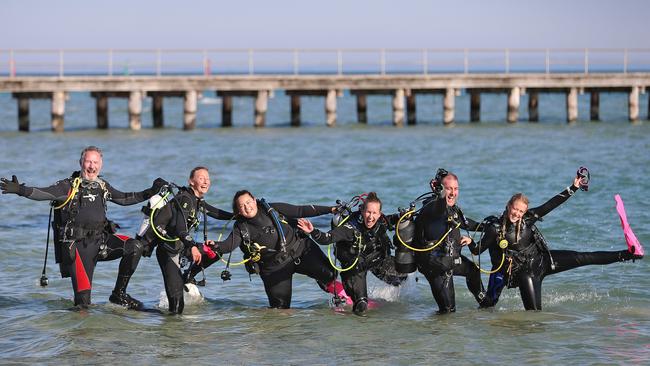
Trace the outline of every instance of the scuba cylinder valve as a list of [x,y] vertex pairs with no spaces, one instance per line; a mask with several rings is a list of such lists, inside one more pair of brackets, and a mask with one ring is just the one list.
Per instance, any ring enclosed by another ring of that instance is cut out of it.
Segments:
[[143,206],[141,210],[145,216],[143,220],[137,233],[138,236],[143,237],[151,225],[150,218],[152,210],[159,209],[167,204],[171,198],[169,198],[170,194],[169,187],[167,186],[163,186],[160,191],[149,198],[147,205]]

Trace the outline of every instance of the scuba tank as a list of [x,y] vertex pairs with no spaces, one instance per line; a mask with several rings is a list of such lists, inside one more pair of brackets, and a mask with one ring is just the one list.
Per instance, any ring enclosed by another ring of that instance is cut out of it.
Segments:
[[167,191],[168,187],[164,186],[159,193],[155,194],[149,198],[147,205],[143,206],[141,210],[144,215],[144,218],[137,233],[137,237],[143,237],[147,231],[151,226],[151,216],[152,210],[161,208],[166,205],[169,201],[170,192]]
[[[412,217],[406,220],[400,221],[396,229],[396,233],[393,237],[393,242],[396,247],[394,261],[397,272],[405,274],[416,272],[416,266],[414,252],[400,243],[403,242],[410,246],[413,241],[415,233],[415,223]],[[400,213],[403,217],[404,212],[400,211]],[[397,231],[399,231],[399,236],[398,238]]]

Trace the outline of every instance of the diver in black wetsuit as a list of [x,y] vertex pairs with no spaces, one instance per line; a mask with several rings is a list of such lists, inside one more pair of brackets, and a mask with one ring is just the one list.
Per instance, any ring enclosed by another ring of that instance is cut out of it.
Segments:
[[381,211],[382,204],[375,192],[369,192],[360,211],[352,213],[345,222],[326,233],[314,228],[312,223],[306,219],[298,219],[298,228],[311,235],[312,239],[321,245],[335,244],[335,255],[342,265],[340,273],[346,293],[353,299],[353,311],[358,315],[362,315],[367,309],[368,305],[367,282],[366,278],[368,270],[381,280],[393,286],[398,286],[407,279],[407,275],[398,273],[395,269],[394,259],[391,255],[392,244],[386,232],[389,228],[394,226],[399,216],[397,215],[384,216]]
[[539,207],[528,209],[528,198],[521,193],[513,195],[509,201],[503,214],[499,217],[488,217],[485,221],[484,235],[477,245],[473,243],[470,248],[475,255],[489,249],[493,272],[490,276],[486,298],[481,307],[494,306],[498,301],[501,292],[506,285],[510,288],[519,287],[522,300],[526,310],[541,310],[541,292],[542,282],[545,276],[587,265],[603,265],[633,259],[641,259],[643,256],[635,255],[627,250],[615,251],[580,252],[564,250],[550,250],[540,232],[534,225],[537,221],[564,202],[578,190],[581,177],[577,177],[571,185]]
[[471,243],[471,238],[461,235],[460,229],[475,231],[482,229],[480,224],[464,216],[461,210],[456,204],[458,193],[458,179],[456,175],[441,169],[431,183],[431,187],[434,193],[434,197],[425,201],[423,207],[415,221],[416,228],[415,232],[414,247],[423,249],[434,248],[430,250],[415,252],[415,259],[418,270],[425,276],[429,283],[440,314],[456,311],[453,276],[464,276],[469,289],[479,304],[484,300],[484,293],[479,271],[472,261],[460,254],[462,247]]
[[214,219],[227,220],[232,218],[232,213],[224,211],[210,205],[202,199],[208,191],[211,185],[208,168],[198,166],[191,171],[189,179],[189,187],[181,187],[171,200],[154,213],[154,221],[144,232],[140,232],[137,237],[145,244],[145,256],[151,255],[153,248],[156,247],[156,257],[162,273],[169,305],[169,312],[176,314],[182,314],[184,307],[183,291],[184,282],[181,270],[181,258],[187,258],[196,263],[201,263],[202,249],[194,240],[191,234],[200,225],[199,213],[206,214]]
[[97,261],[107,261],[121,258],[118,275],[115,287],[109,298],[111,302],[133,309],[142,308],[142,303],[128,295],[126,291],[130,278],[136,269],[142,253],[142,244],[137,240],[121,235],[115,235],[115,226],[106,217],[107,202],[111,201],[120,205],[131,205],[144,201],[154,194],[164,182],[160,178],[156,180],[151,188],[141,192],[125,193],[117,190],[99,176],[102,166],[102,152],[98,147],[90,146],[82,151],[80,161],[81,171],[73,173],[71,177],[59,181],[51,186],[43,188],[29,187],[19,183],[15,175],[11,181],[2,178],[0,185],[3,194],[12,193],[34,200],[52,200],[55,211],[53,224],[56,262],[60,264],[62,277],[71,277],[74,294],[74,306],[87,307],[91,302],[91,292],[94,269]]
[[213,246],[219,255],[211,259],[204,255],[200,266],[193,266],[186,281],[191,282],[196,274],[216,262],[224,253],[228,253],[239,247],[247,258],[251,258],[249,270],[260,274],[271,308],[290,308],[292,291],[292,278],[294,273],[304,274],[314,279],[325,290],[327,285],[335,279],[336,273],[329,264],[324,254],[314,242],[299,234],[295,227],[297,218],[318,216],[334,212],[335,207],[311,205],[305,206],[296,206],[284,203],[267,203],[263,200],[256,200],[249,191],[237,191],[233,199],[233,211],[237,214],[232,233],[223,241],[215,242]]

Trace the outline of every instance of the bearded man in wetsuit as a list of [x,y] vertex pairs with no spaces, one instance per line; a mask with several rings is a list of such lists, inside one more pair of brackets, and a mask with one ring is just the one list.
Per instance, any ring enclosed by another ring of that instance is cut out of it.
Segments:
[[467,286],[479,304],[485,301],[484,291],[479,270],[470,259],[460,254],[462,247],[468,245],[472,242],[470,237],[461,235],[461,229],[473,231],[483,230],[481,226],[477,221],[466,218],[457,203],[459,188],[458,177],[454,174],[440,168],[437,175],[430,183],[434,196],[424,202],[424,206],[415,221],[416,228],[414,245],[422,249],[432,248],[431,250],[415,252],[415,257],[418,270],[422,273],[429,282],[433,296],[439,308],[437,313],[442,314],[456,311],[453,276],[465,276]]
[[90,146],[81,151],[80,170],[48,187],[41,188],[26,186],[20,183],[15,175],[10,179],[0,178],[0,189],[3,194],[15,194],[35,201],[51,201],[54,208],[54,222],[52,223],[54,234],[56,263],[59,263],[62,277],[71,277],[74,296],[74,305],[79,308],[87,308],[91,301],[92,278],[97,261],[107,261],[120,258],[118,277],[113,291],[109,298],[110,302],[132,309],[140,309],[143,304],[126,293],[127,285],[139,262],[143,247],[139,241],[122,235],[115,234],[116,225],[109,221],[106,216],[107,205],[108,201],[124,206],[140,203],[152,196],[165,182],[159,178],[155,180],[151,188],[138,192],[123,192],[114,188],[100,176],[103,163],[102,152],[98,147]]

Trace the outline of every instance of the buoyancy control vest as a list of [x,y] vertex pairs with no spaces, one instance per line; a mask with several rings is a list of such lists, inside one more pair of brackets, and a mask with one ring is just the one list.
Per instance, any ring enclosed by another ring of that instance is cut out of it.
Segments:
[[64,250],[65,243],[71,242],[90,237],[97,237],[106,232],[114,233],[117,226],[106,218],[107,202],[110,198],[110,193],[105,183],[101,178],[91,181],[81,179],[79,171],[75,171],[71,176],[56,183],[60,184],[64,182],[70,185],[68,196],[62,203],[52,202],[54,213],[52,223],[55,253],[55,261],[59,264],[62,277],[70,277],[67,267],[64,263],[64,256],[68,255]]

